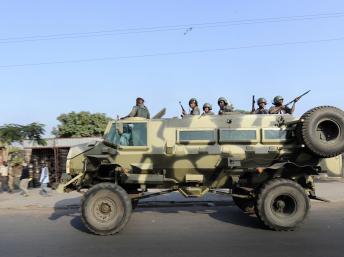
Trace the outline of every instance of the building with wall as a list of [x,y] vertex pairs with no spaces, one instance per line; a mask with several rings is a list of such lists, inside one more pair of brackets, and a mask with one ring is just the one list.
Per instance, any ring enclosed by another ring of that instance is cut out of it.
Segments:
[[80,144],[89,143],[96,141],[101,141],[102,139],[98,137],[84,137],[82,138],[51,138],[45,139],[47,144],[43,146],[44,145],[39,145],[35,142],[30,140],[26,140],[23,142],[25,161],[31,164],[33,170],[34,176],[34,180],[38,178],[39,176],[42,161],[43,162],[47,162],[50,172],[50,180],[52,183],[60,181],[61,175],[65,172],[66,168],[66,161],[69,149],[72,147]]

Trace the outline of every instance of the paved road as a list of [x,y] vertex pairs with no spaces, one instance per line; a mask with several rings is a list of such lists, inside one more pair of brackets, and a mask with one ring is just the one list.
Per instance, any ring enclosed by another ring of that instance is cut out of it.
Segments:
[[80,256],[84,257],[93,256],[131,257],[136,256],[142,257],[165,256],[207,256],[212,257],[237,256],[274,257],[293,256],[332,257],[344,255],[344,203],[327,203],[313,202],[311,214],[303,226],[293,232],[274,232],[263,229],[255,218],[244,215],[234,206],[210,206],[147,208],[139,208],[134,212],[130,222],[124,231],[119,235],[107,237],[94,236],[86,231],[81,222],[78,210],[58,210],[54,211],[47,209],[25,210],[0,210],[0,257],[31,256],[38,257],[59,256]]

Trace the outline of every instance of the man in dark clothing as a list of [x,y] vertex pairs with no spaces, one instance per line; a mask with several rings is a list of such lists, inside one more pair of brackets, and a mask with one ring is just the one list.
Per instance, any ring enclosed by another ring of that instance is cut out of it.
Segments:
[[29,169],[26,163],[24,163],[20,179],[20,184],[19,186],[22,191],[21,194],[27,197],[28,195],[28,185],[30,180],[30,176]]
[[259,98],[258,101],[258,108],[256,110],[252,110],[251,114],[267,114],[270,112],[265,108],[267,103],[267,102],[265,98]]
[[133,107],[131,112],[126,116],[121,119],[123,119],[131,117],[140,117],[148,119],[150,119],[150,114],[148,109],[144,104],[144,99],[140,97],[139,96],[136,100],[136,105]]
[[292,107],[290,109],[288,106],[284,105],[284,98],[281,96],[277,96],[274,98],[273,105],[275,105],[271,107],[269,111],[270,114],[293,114],[295,110],[295,103],[299,101],[300,97],[296,98],[293,103]]

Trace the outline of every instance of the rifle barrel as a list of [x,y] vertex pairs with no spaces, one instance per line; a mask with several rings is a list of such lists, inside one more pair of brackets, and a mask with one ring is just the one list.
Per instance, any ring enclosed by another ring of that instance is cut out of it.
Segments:
[[308,94],[311,90],[309,90],[307,91],[301,95],[297,97],[293,100],[287,103],[285,106],[287,106],[293,103],[294,103],[296,98],[300,98],[299,99]]

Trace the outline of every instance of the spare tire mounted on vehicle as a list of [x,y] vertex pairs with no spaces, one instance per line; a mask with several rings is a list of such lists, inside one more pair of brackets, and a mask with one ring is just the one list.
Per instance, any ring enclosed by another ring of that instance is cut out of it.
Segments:
[[312,109],[306,113],[301,117],[302,123],[300,123],[297,135],[299,139],[300,143],[304,144],[310,152],[320,157],[325,158],[333,157],[338,155],[344,152],[344,112],[336,107],[326,106],[321,106]]

